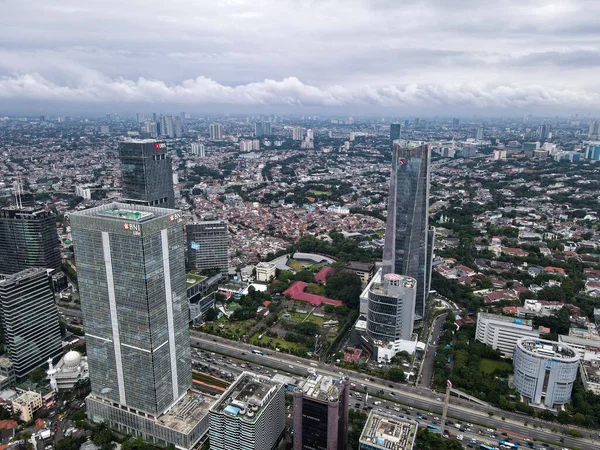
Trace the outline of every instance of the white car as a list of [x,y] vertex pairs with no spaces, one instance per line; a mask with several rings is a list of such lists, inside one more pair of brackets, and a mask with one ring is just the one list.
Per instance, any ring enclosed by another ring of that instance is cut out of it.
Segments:
[[456,438],[457,440],[462,441],[464,438],[464,436],[462,435],[457,435]]

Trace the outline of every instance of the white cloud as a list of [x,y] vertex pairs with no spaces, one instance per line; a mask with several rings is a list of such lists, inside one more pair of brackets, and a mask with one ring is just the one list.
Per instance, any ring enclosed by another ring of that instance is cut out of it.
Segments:
[[107,0],[3,1],[0,16],[0,75],[5,91],[0,98],[22,99],[51,98],[57,101],[112,102],[116,101],[189,103],[198,101],[229,104],[326,105],[466,105],[479,108],[528,106],[532,105],[598,109],[597,73],[600,61],[599,1],[582,0],[425,0],[405,2],[390,0],[220,0],[216,1],[162,0],[127,1]]
[[3,76],[0,80],[0,99],[17,100],[59,101],[77,103],[97,103],[174,104],[189,105],[210,104],[259,106],[264,105],[315,106],[427,107],[431,108],[440,107],[501,108],[552,107],[600,109],[600,95],[576,92],[568,89],[548,89],[538,85],[487,85],[472,83],[445,85],[422,84],[376,86],[362,85],[348,87],[339,85],[320,87],[304,83],[294,76],[277,81],[269,79],[259,82],[233,86],[227,86],[205,77],[186,80],[179,84],[169,85],[162,81],[145,78],[134,80],[121,78],[112,79],[96,74],[71,85],[60,85],[50,81],[39,74]]

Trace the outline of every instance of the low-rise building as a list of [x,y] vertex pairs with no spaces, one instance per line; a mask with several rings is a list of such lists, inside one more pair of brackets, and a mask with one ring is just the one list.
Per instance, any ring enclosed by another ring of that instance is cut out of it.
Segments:
[[359,440],[359,450],[410,450],[413,448],[417,432],[418,423],[404,419],[393,415],[388,412],[380,410],[371,410]]
[[13,409],[19,416],[22,421],[27,422],[31,421],[35,412],[43,407],[42,395],[39,393],[31,391],[23,391],[16,399],[12,401]]
[[15,381],[15,375],[13,366],[8,357],[2,356],[0,359],[0,390],[3,390],[10,386],[14,385]]
[[267,283],[271,281],[275,277],[276,273],[276,264],[269,262],[259,262],[256,266],[256,280],[259,282],[263,282]]
[[354,272],[361,278],[361,283],[365,284],[369,282],[373,276],[375,267],[373,263],[352,262],[348,262],[345,267],[345,268]]
[[539,337],[539,329],[534,329],[531,320],[514,318],[481,312],[478,315],[476,334],[476,340],[490,346],[496,350],[500,351],[503,357],[512,358],[518,339],[524,337]]

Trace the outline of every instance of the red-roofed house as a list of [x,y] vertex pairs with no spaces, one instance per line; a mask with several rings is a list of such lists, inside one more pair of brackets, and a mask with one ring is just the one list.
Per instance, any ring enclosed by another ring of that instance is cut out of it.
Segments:
[[319,306],[324,303],[326,304],[330,304],[336,307],[342,305],[342,302],[338,300],[330,299],[326,297],[314,294],[303,292],[308,284],[308,283],[300,281],[295,281],[290,287],[283,292],[284,296],[289,294],[292,299],[309,303],[314,306]]
[[527,257],[529,253],[528,252],[518,248],[501,247],[501,253],[507,255],[523,257]]
[[485,303],[493,303],[506,300],[514,300],[518,298],[518,297],[513,291],[509,290],[500,290],[498,291],[491,292],[483,296]]
[[334,268],[327,266],[321,269],[315,276],[315,280],[318,284],[322,284],[322,285],[326,284],[326,280],[327,276],[335,270]]
[[566,273],[564,269],[562,268],[550,266],[548,266],[544,268],[544,271],[549,273],[556,274],[563,276],[566,276]]

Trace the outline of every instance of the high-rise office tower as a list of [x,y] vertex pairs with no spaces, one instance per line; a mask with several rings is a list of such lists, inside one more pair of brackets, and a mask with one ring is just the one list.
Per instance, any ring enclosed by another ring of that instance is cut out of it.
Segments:
[[92,392],[87,399],[88,413],[93,421],[103,421],[124,432],[152,439],[163,447],[167,441],[183,448],[191,448],[208,429],[207,406],[204,423],[191,411],[203,402],[198,394],[190,397],[191,377],[191,363],[182,215],[178,210],[119,203],[112,203],[70,214],[87,349]]
[[456,130],[460,128],[460,119],[456,118],[453,118],[452,123],[452,127],[455,131]]
[[304,381],[294,390],[293,421],[294,436],[293,441],[293,450],[346,450],[348,446],[348,424],[350,383],[348,379],[335,380],[328,376],[314,375]]
[[165,130],[164,135],[172,139],[175,135],[174,131],[174,127],[173,116],[169,114],[165,116]]
[[157,117],[156,113],[152,113],[152,119],[155,123],[157,121]]
[[390,139],[393,143],[394,140],[400,139],[401,133],[401,124],[399,123],[392,123],[390,126]]
[[54,358],[62,354],[62,342],[57,309],[47,271],[41,268],[32,268],[13,274],[0,282],[0,311],[3,336],[9,358],[12,364],[17,378],[22,378],[36,368],[45,365],[49,358]]
[[183,137],[183,132],[182,119],[178,115],[176,118],[175,116],[174,127],[174,136],[175,138],[179,138]]
[[385,344],[392,343],[401,340],[412,340],[417,283],[413,278],[390,273],[382,275],[378,272],[373,283],[369,284],[368,293],[367,334],[371,340],[381,342]]
[[479,125],[481,126],[477,126],[476,133],[476,140],[483,140],[483,134],[484,130],[483,126]]
[[590,122],[590,124],[588,132],[588,138],[592,139],[596,139],[600,138],[600,121],[598,120],[594,120]]
[[173,173],[172,169],[171,158],[168,154],[167,144],[162,141],[147,139],[145,140],[127,140],[119,143],[119,147],[121,166],[121,181],[123,192],[123,198],[129,202],[170,208],[174,207]]
[[255,137],[271,136],[272,132],[271,127],[271,122],[264,121],[260,121],[255,123]]
[[159,136],[166,136],[167,129],[166,120],[166,116],[162,114],[161,114],[158,122],[159,128],[158,133],[159,131]]
[[430,277],[428,247],[429,231],[428,222],[430,161],[430,148],[427,144],[415,147],[409,147],[401,140],[393,143],[392,165],[383,259],[383,274],[390,273],[404,275],[414,278],[417,283],[417,288],[415,304],[415,319],[423,318]]
[[0,208],[0,246],[2,253],[0,260],[0,274],[13,274],[28,268],[50,268],[55,269],[60,268],[61,264],[60,242],[56,227],[56,215],[42,209],[13,207]]
[[253,373],[243,372],[240,376],[221,396],[219,400],[209,410],[210,432],[210,450],[274,450],[278,448],[285,430],[285,401],[284,386],[264,376]]
[[199,271],[213,269],[219,269],[220,272],[226,274],[228,270],[228,243],[227,236],[228,230],[227,223],[223,221],[206,221],[202,222],[190,223],[186,225],[186,232],[188,247],[188,266],[190,270]]
[[548,124],[543,124],[545,125],[540,125],[537,130],[537,138],[541,140],[545,140],[550,138],[552,129],[552,126]]
[[210,140],[222,140],[222,128],[221,124],[210,124],[209,131],[210,136]]

